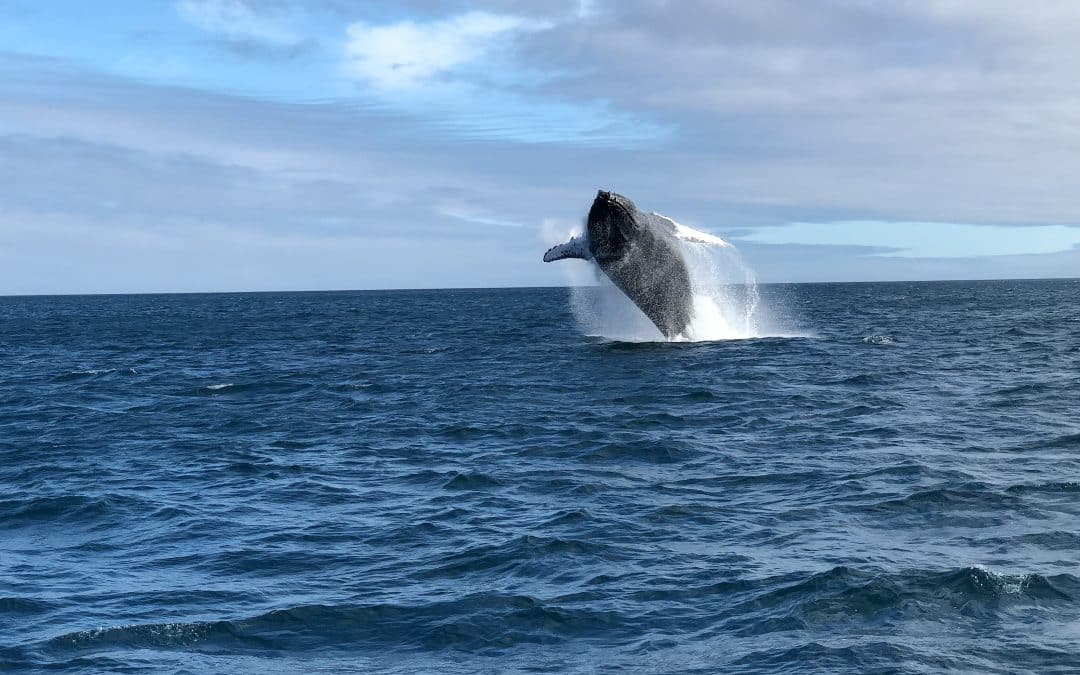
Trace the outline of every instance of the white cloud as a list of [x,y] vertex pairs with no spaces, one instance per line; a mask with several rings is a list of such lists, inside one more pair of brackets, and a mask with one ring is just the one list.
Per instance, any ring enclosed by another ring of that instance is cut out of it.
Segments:
[[599,11],[596,5],[596,0],[578,0],[578,4],[575,16],[578,19],[586,19],[598,15]]
[[421,23],[409,20],[379,26],[358,21],[347,28],[348,40],[345,52],[346,71],[352,76],[385,91],[412,88],[454,71],[491,53],[504,45],[506,39],[516,33],[545,29],[549,24],[515,16],[473,11],[443,20]]
[[197,27],[224,38],[232,40],[249,40],[277,46],[289,46],[298,44],[301,40],[297,35],[259,14],[244,0],[180,0],[176,5],[177,11],[182,18]]

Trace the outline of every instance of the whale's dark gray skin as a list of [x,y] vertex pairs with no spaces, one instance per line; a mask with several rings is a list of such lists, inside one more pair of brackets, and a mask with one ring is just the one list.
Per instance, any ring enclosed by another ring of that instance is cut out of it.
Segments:
[[571,258],[592,259],[611,280],[656,326],[668,340],[684,335],[692,318],[693,300],[690,275],[676,236],[676,224],[661,215],[641,212],[630,199],[616,193],[600,190],[589,212],[586,233],[548,251],[543,258],[545,262]]

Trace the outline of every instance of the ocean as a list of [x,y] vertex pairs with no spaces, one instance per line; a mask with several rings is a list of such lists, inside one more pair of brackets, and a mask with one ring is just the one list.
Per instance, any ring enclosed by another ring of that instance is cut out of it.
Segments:
[[1080,673],[1080,280],[761,286],[760,306],[775,327],[750,338],[674,343],[611,339],[580,321],[581,290],[533,289],[0,298],[0,669],[81,672],[411,672]]

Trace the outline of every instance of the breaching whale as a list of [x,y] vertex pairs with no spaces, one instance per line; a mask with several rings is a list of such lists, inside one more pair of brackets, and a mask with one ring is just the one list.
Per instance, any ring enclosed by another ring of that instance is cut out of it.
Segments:
[[544,262],[575,258],[594,261],[615,285],[645,314],[668,340],[684,336],[693,316],[693,293],[691,276],[679,244],[679,239],[724,246],[729,245],[718,237],[690,229],[662,215],[641,212],[629,198],[600,189],[588,214],[586,232],[550,249],[544,255]]

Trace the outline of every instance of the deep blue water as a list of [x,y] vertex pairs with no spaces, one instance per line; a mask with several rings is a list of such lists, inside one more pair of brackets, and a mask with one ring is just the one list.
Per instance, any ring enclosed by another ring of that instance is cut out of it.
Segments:
[[1080,281],[777,286],[761,289],[774,314],[810,337],[686,344],[612,342],[583,335],[568,309],[566,289],[517,290],[0,298],[0,669],[51,668],[85,672],[569,671],[574,672],[1080,672]]

